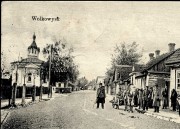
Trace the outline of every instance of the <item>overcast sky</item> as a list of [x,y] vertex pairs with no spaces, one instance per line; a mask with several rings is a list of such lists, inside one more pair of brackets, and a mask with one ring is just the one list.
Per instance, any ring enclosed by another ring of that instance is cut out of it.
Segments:
[[[176,48],[180,48],[180,2],[107,2],[102,2],[2,2],[2,38],[1,51],[3,51],[6,57],[7,67],[10,62],[17,60],[19,53],[23,58],[27,58],[27,48],[32,42],[32,38],[34,31],[36,34],[36,44],[42,49],[48,43],[52,43],[57,40],[64,38],[68,43],[74,47],[74,55],[77,55],[75,59],[76,62],[79,66],[80,76],[85,76],[90,80],[105,74],[106,68],[110,67],[111,55],[116,44],[121,44],[122,42],[131,43],[134,41],[140,45],[139,49],[143,51],[143,57],[141,62],[146,63],[149,59],[148,54],[160,48],[161,54],[168,51],[168,42],[176,43]],[[40,16],[52,18],[59,17],[60,21],[53,22],[43,21],[33,21],[31,16]],[[43,58],[42,53],[39,58]]]

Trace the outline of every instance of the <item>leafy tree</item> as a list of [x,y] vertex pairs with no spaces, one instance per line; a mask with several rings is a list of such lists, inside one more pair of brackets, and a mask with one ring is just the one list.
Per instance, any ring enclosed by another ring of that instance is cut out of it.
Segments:
[[[67,43],[60,40],[59,42],[55,42],[53,45],[47,44],[48,45],[44,48],[43,49],[43,53],[47,58],[47,62],[45,62],[43,66],[44,66],[44,72],[43,72],[45,76],[43,77],[48,76],[49,76],[49,72],[48,74],[49,69],[50,59],[51,59],[51,80],[50,84],[55,85],[55,82],[63,82],[68,81],[75,82],[79,74],[78,67],[74,62],[74,56],[72,56],[73,50],[73,48],[71,47],[67,47]],[[51,57],[49,56],[52,55]]]
[[6,59],[3,52],[1,52],[1,77],[4,72],[6,68],[6,63],[5,65]]
[[[116,45],[116,46],[114,51],[116,52],[112,55],[111,66],[107,71],[106,73],[107,77],[112,77],[114,74],[115,65],[129,65],[133,66],[131,65],[138,63],[140,59],[142,56],[141,52],[138,52],[138,44],[135,42],[133,42],[133,43],[129,45],[125,44],[125,42],[120,45]],[[125,76],[124,79],[126,77],[125,75],[127,74],[127,69],[125,68],[123,69],[121,69],[121,77]]]
[[112,61],[112,65],[118,64],[119,65],[132,65],[139,62],[139,61],[142,56],[143,55],[139,52],[138,51],[138,44],[135,42],[131,43],[133,44],[127,45],[124,43],[121,44],[121,46],[116,45],[115,50],[115,54],[113,56]]

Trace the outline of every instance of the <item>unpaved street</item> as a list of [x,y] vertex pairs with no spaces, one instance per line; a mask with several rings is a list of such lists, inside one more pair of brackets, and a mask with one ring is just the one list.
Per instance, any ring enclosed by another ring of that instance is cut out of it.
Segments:
[[179,129],[180,125],[172,122],[165,121],[138,113],[137,112],[131,113],[126,112],[122,110],[117,110],[112,108],[111,104],[107,98],[106,100],[105,109],[96,109],[96,105],[93,105],[95,98],[95,91],[79,91],[73,93],[62,96],[58,96],[54,99],[38,103],[25,108],[17,109],[13,110],[7,120],[4,124],[3,128],[6,129],[64,129],[140,129],[138,128],[147,129],[161,129],[159,128],[168,129]]

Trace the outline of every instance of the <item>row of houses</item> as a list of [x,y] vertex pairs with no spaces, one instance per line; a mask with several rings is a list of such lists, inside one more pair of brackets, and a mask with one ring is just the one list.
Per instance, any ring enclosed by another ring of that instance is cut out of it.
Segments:
[[116,94],[119,90],[119,88],[124,89],[126,89],[128,84],[129,84],[134,88],[143,89],[147,86],[149,87],[153,87],[156,85],[158,85],[161,92],[167,85],[169,98],[170,100],[171,90],[174,89],[177,91],[178,95],[180,95],[180,48],[176,49],[175,48],[175,43],[169,43],[168,45],[169,51],[163,54],[160,54],[160,50],[157,50],[153,53],[149,53],[149,61],[145,64],[134,64],[133,66],[125,65],[116,65],[114,71],[114,75],[111,77],[105,77],[103,82],[106,88],[106,90],[107,94],[111,94],[112,95]]

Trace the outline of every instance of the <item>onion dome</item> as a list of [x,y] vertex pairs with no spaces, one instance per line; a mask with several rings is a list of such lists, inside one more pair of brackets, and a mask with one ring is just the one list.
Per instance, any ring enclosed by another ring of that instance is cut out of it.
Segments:
[[36,41],[36,37],[35,32],[33,36],[33,41],[29,47],[28,48],[28,57],[31,58],[35,58],[33,57],[37,58],[39,54],[40,50],[39,46],[38,48],[36,43],[35,39]]
[[35,39],[36,41],[36,36],[34,32],[33,38],[33,42],[32,43],[28,48],[28,49],[32,49],[33,48],[38,50],[38,52],[40,52],[40,48],[36,46],[38,45],[36,43]]

